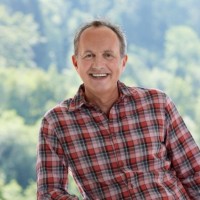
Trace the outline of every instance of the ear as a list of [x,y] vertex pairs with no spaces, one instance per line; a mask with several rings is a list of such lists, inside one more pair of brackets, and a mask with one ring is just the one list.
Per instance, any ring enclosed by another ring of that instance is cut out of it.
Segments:
[[123,67],[122,71],[126,70],[125,69],[128,58],[128,55],[125,55],[122,60],[122,69]]
[[77,70],[78,66],[77,65],[77,60],[75,55],[73,55],[72,58],[72,62],[76,70]]

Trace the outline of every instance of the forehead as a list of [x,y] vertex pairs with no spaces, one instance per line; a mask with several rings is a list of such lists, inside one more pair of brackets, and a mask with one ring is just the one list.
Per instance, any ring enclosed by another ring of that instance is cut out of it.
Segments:
[[109,40],[116,41],[114,42],[118,41],[117,43],[119,43],[119,38],[118,37],[116,33],[111,29],[105,26],[102,26],[98,27],[90,27],[84,30],[81,35],[80,38],[79,42],[86,40],[87,41],[100,41],[104,40],[103,41]]

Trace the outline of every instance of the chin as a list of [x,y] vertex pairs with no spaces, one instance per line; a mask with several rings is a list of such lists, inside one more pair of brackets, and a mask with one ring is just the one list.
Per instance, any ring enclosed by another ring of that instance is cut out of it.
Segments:
[[104,87],[102,86],[98,87],[99,86],[93,88],[94,93],[100,93],[104,94],[109,92],[110,91],[111,91],[109,87]]

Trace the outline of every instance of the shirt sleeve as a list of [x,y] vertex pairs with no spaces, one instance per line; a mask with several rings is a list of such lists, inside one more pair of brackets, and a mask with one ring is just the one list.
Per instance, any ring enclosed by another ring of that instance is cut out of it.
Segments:
[[171,160],[173,169],[176,171],[177,176],[182,183],[186,191],[192,200],[200,200],[200,151],[191,134],[187,128],[182,118],[179,114],[175,106],[171,100],[167,97],[166,105],[165,109],[166,113],[166,122],[167,124],[166,129],[167,137],[166,141],[166,145],[168,149],[169,157]]
[[39,135],[39,140],[37,150],[37,162],[36,166],[37,178],[37,200],[50,200],[54,199],[65,200],[77,200],[78,197],[71,195],[67,192],[66,188],[68,177],[68,165],[64,160],[64,156],[63,150],[55,133],[55,129],[44,117],[41,127]]

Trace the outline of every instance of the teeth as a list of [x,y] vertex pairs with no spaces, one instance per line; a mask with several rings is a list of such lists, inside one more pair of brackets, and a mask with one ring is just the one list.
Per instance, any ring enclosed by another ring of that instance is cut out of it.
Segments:
[[104,77],[108,75],[106,74],[102,74],[104,73],[100,74],[90,74],[94,77]]

